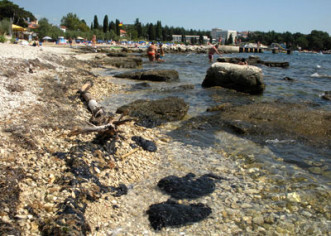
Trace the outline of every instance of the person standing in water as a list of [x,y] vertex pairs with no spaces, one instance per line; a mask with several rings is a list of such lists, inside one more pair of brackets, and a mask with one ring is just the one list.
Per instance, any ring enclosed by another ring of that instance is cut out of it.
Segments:
[[147,55],[149,59],[149,61],[153,62],[154,60],[155,62],[156,56],[156,45],[155,47],[154,42],[150,43],[152,44],[147,48]]
[[164,54],[164,50],[162,46],[164,45],[161,43],[159,45],[158,53],[157,51],[156,61],[159,62],[164,62],[163,58],[165,53]]
[[218,44],[216,45],[214,47],[214,45],[210,48],[208,54],[209,62],[212,63],[213,61],[213,55],[216,53],[220,55],[222,54],[218,51]]

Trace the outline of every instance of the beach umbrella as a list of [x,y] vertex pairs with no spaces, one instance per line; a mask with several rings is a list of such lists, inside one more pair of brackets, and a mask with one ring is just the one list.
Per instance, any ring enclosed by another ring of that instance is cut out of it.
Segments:
[[48,36],[46,36],[42,38],[44,39],[42,40],[51,40],[52,38]]
[[23,27],[13,24],[12,23],[12,27],[13,31],[25,31],[25,29]]

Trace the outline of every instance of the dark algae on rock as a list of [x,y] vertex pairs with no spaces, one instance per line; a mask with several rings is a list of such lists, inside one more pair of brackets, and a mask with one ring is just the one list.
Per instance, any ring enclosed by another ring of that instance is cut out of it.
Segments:
[[159,230],[165,227],[171,226],[174,227],[178,227],[189,224],[201,221],[208,217],[212,211],[209,207],[201,203],[197,204],[183,205],[171,200],[169,200],[166,202],[151,205],[147,212],[151,225],[155,230]]
[[[210,207],[201,203],[185,205],[169,199],[168,201],[157,204],[154,204],[150,206],[147,212],[151,225],[155,230],[159,230],[165,227],[179,227],[201,221],[208,217],[212,212]],[[221,179],[221,177],[211,174],[206,174],[197,179],[194,173],[190,173],[183,177],[169,176],[162,179],[158,182],[158,187],[174,198],[179,199],[196,199],[204,196],[213,193],[215,189],[215,180]]]
[[172,197],[178,199],[182,199],[186,198],[191,199],[195,199],[212,193],[215,189],[215,179],[219,179],[221,178],[212,174],[206,174],[196,179],[194,173],[190,173],[185,176],[181,178],[176,176],[168,176],[162,179],[158,183],[158,187],[164,191]]
[[131,139],[139,146],[143,148],[144,150],[152,152],[156,152],[157,151],[157,147],[155,143],[154,142],[143,138],[144,137],[137,136],[133,136]]

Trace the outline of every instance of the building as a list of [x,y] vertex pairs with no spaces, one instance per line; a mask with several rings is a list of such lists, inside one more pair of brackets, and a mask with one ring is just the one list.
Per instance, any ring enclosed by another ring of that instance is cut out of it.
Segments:
[[212,41],[215,42],[220,42],[221,44],[225,44],[226,41],[229,40],[229,39],[232,34],[233,44],[234,44],[237,37],[237,31],[233,30],[223,30],[219,28],[213,28],[211,32]]
[[[184,36],[185,38],[185,42],[191,44],[191,43],[195,44],[199,44],[200,43],[199,39],[200,41],[200,36],[198,35],[186,35]],[[175,42],[182,42],[183,37],[182,35],[172,35],[172,41]],[[206,43],[210,41],[208,40],[210,40],[208,36],[204,36],[202,37],[203,43]]]
[[218,41],[216,40],[220,39],[220,34],[221,36],[222,29],[218,28],[213,28],[215,29],[212,29],[211,33],[211,37],[213,41]]

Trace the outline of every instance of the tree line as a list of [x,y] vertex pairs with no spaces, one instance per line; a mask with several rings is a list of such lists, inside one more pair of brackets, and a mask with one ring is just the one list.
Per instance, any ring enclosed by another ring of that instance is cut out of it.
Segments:
[[[199,35],[199,40],[192,38],[191,44],[202,44],[202,36],[207,36],[211,39],[210,31],[193,30],[193,29],[188,30],[181,27],[163,26],[161,22],[142,24],[138,17],[133,24],[123,24],[119,19],[109,20],[108,14],[104,16],[102,23],[100,23],[96,14],[90,26],[89,27],[85,21],[73,13],[69,13],[61,18],[61,24],[67,28],[65,33],[56,26],[50,24],[47,18],[41,18],[39,21],[39,27],[34,30],[41,39],[45,36],[49,36],[56,40],[60,36],[64,36],[67,38],[76,38],[79,36],[90,40],[94,35],[101,40],[113,40],[118,41],[124,38],[128,40],[141,41],[141,40],[156,41],[173,41],[172,35],[181,35],[181,42],[186,42],[186,35]],[[331,50],[331,38],[327,32],[313,30],[310,34],[306,35],[301,33],[293,33],[288,32],[282,33],[278,33],[274,31],[264,32],[257,31],[253,32],[249,32],[247,38],[238,38],[243,42],[261,42],[262,44],[269,45],[273,43],[284,43],[288,47],[294,49],[300,48],[310,50]],[[33,21],[37,18],[30,12],[7,0],[0,0],[0,34],[9,33],[9,28],[12,22],[23,27],[27,27],[28,20]],[[231,37],[225,43],[230,44],[237,39]]]
[[296,49],[314,50],[318,51],[325,50],[331,50],[331,39],[330,35],[326,32],[314,30],[312,30],[310,34],[306,35],[301,33],[292,33],[288,32],[282,33],[278,33],[274,31],[264,32],[257,31],[248,33],[248,37],[246,39],[240,38],[242,42],[248,41],[249,42],[259,42],[266,45],[269,45],[273,43],[281,43],[286,44],[287,48]]

